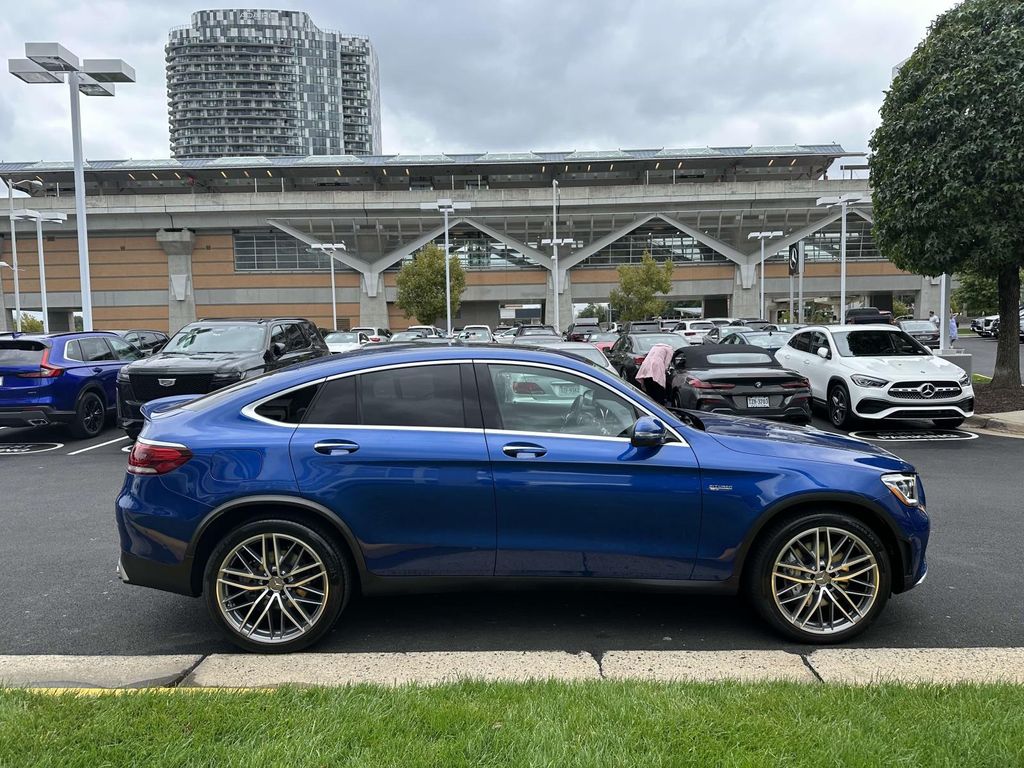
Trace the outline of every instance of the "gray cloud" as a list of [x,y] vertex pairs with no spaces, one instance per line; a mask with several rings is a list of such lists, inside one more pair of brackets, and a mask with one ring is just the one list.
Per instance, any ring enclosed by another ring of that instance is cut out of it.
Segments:
[[[954,3],[950,0],[860,0],[856,3],[807,3],[800,0],[631,0],[448,0],[442,4],[420,0],[374,0],[360,3],[311,0],[274,6],[307,10],[318,25],[370,36],[380,55],[385,151],[391,153],[657,147],[839,141],[851,150],[865,150],[893,65],[905,58],[922,38],[931,19]],[[120,87],[116,99],[83,99],[85,155],[92,158],[168,156],[163,50],[169,26],[187,23],[193,7],[166,0],[35,1],[10,8],[0,25],[0,53],[21,57],[25,40],[57,39],[83,57],[123,57],[137,68],[139,83]],[[0,160],[65,159],[71,157],[66,88],[27,86],[5,74],[0,79]]]

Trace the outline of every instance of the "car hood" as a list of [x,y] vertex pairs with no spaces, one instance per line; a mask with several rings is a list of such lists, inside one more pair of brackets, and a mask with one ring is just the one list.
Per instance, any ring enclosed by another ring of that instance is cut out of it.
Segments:
[[129,374],[167,374],[208,373],[227,371],[242,371],[263,367],[266,363],[261,353],[244,352],[246,353],[220,353],[185,355],[170,353],[160,353],[131,363],[126,369]]
[[841,358],[842,365],[849,370],[888,379],[898,378],[911,379],[932,376],[939,376],[957,379],[965,373],[962,368],[940,357],[929,355],[916,357],[855,357]]
[[812,427],[806,427],[751,418],[734,417],[728,415],[701,412],[695,415],[704,426],[704,432],[729,450],[756,455],[772,455],[782,459],[808,460],[822,462],[847,463],[854,462],[887,471],[902,472],[914,471],[912,466],[879,446],[844,435],[822,431]]

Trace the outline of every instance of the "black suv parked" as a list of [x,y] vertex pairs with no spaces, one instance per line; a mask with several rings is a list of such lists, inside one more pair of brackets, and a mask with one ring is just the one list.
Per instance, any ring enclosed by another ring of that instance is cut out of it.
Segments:
[[137,437],[144,423],[141,407],[150,400],[182,394],[205,394],[230,384],[290,365],[330,354],[327,346],[313,322],[298,318],[276,318],[272,319],[231,319],[201,320],[187,325],[177,332],[157,354],[121,368],[117,380],[118,423],[131,438]]

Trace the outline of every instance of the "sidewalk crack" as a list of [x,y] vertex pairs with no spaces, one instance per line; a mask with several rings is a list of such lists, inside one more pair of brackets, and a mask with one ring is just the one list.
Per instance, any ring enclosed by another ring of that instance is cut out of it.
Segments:
[[824,683],[824,681],[820,675],[811,663],[809,655],[800,653],[799,656],[804,665],[819,683]]
[[196,661],[166,685],[169,688],[179,688],[195,670],[195,669],[209,657],[209,654],[201,654],[197,661]]

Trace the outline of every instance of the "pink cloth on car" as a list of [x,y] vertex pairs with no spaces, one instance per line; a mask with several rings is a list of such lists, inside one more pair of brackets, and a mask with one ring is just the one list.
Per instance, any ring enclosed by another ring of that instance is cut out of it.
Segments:
[[666,388],[666,373],[672,358],[674,351],[670,345],[659,343],[652,346],[651,350],[648,352],[635,377],[637,381],[644,379],[650,379],[656,382],[662,387]]

